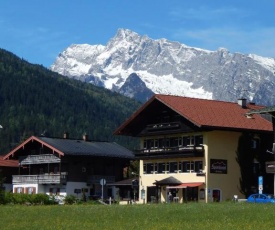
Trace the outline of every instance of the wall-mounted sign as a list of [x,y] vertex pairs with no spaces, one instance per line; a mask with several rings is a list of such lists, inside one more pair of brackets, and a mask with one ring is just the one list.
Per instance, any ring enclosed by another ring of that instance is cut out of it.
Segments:
[[210,173],[227,174],[227,160],[219,159],[210,159]]
[[275,173],[275,161],[268,161],[270,162],[266,162],[266,173]]

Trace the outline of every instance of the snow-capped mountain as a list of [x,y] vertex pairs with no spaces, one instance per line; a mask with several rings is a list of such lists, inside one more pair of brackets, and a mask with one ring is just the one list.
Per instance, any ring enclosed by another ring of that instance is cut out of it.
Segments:
[[137,98],[144,101],[154,93],[180,95],[184,96],[229,101],[235,101],[241,97],[245,97],[254,102],[265,105],[271,105],[275,104],[275,73],[275,58],[262,57],[252,54],[247,55],[239,53],[230,53],[226,48],[221,48],[216,51],[211,51],[187,46],[178,42],[170,41],[163,39],[154,40],[145,35],[143,36],[127,29],[119,29],[116,35],[108,42],[106,46],[100,45],[76,44],[72,45],[59,54],[51,68],[54,71],[69,77],[74,78],[113,90],[128,96]]

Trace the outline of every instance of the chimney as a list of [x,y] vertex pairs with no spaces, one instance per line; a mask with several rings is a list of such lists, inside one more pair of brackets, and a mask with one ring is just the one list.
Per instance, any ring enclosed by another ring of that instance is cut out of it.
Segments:
[[68,139],[69,137],[69,136],[68,132],[64,132],[63,137],[64,139]]
[[247,99],[243,98],[239,98],[241,99],[238,99],[238,105],[239,105],[243,108],[247,108],[246,103],[247,103]]
[[88,141],[88,134],[84,134],[83,136],[83,140],[86,141]]

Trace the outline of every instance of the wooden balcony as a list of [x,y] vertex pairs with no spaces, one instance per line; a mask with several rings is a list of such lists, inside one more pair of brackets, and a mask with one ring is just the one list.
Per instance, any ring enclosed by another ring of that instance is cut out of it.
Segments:
[[49,174],[31,175],[13,175],[12,183],[15,184],[55,184],[66,183],[67,181],[67,173],[65,172],[60,173],[62,174]]
[[169,122],[165,123],[165,122],[163,123],[157,123],[146,125],[144,129],[137,135],[140,136],[144,136],[160,134],[175,133],[175,132],[178,133],[183,127],[181,122]]
[[42,154],[40,155],[31,155],[20,157],[19,160],[20,165],[26,165],[37,164],[54,163],[59,163],[61,161],[60,158],[59,158],[52,154]]
[[174,147],[158,148],[148,149],[136,150],[135,153],[135,157],[138,159],[161,159],[165,158],[182,157],[204,157],[204,147],[202,146],[187,146],[183,147]]
[[170,122],[168,123],[163,123],[153,124],[147,125],[147,131],[152,132],[157,131],[168,130],[179,129],[181,127],[179,122]]

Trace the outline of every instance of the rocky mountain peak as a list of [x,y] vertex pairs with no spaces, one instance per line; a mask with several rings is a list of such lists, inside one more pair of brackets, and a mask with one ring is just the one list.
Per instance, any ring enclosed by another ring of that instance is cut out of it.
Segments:
[[[106,46],[101,45],[75,44],[64,50],[57,58],[51,69],[61,74],[98,85],[134,98],[144,92],[179,95],[228,101],[235,101],[239,98],[243,91],[246,91],[247,99],[263,105],[270,105],[275,103],[275,94],[273,94],[275,87],[275,59],[238,53],[231,53],[225,48],[221,48],[216,51],[212,51],[188,46],[175,41],[170,41],[164,38],[156,40],[152,39],[145,35],[142,36],[128,29],[119,29],[114,37],[110,39]],[[133,79],[133,73],[138,76],[139,82],[138,83]]]

